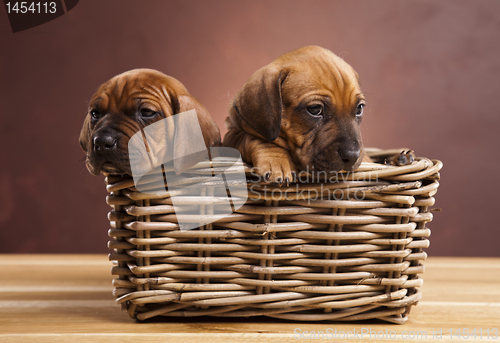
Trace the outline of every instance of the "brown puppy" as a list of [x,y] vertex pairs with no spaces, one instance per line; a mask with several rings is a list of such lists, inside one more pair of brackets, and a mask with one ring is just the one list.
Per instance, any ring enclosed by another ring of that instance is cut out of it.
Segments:
[[[149,69],[135,69],[118,75],[101,85],[90,101],[88,112],[83,125],[79,140],[81,146],[86,153],[86,166],[92,174],[99,175],[101,171],[112,174],[131,174],[131,170],[128,152],[128,141],[138,131],[150,124],[178,113],[194,109],[197,114],[205,143],[208,148],[217,145],[221,141],[219,129],[204,106],[188,93],[185,87],[177,80],[160,72]],[[181,149],[188,144],[179,143],[174,141],[174,149]]]
[[363,159],[363,146],[360,132],[360,128],[365,100],[360,88],[357,74],[345,61],[328,50],[317,46],[309,46],[285,54],[256,72],[250,77],[236,96],[230,108],[226,124],[228,131],[224,139],[223,145],[238,149],[244,160],[254,165],[260,175],[273,182],[281,183],[293,180],[293,174],[301,170],[312,172],[317,171],[350,171],[356,169]]

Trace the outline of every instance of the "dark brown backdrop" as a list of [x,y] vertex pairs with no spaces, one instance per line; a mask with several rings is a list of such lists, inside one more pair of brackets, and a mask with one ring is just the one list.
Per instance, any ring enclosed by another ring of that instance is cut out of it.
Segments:
[[365,145],[384,148],[412,147],[418,155],[441,159],[445,165],[436,204],[443,209],[429,226],[432,230],[431,245],[428,251],[431,255],[500,256],[497,206],[500,189],[495,179],[500,168],[498,150],[500,141],[497,97],[500,91],[500,2],[495,0],[391,1],[189,1],[83,0],[69,13],[47,24],[16,34],[11,33],[4,7],[0,12],[0,252],[42,252],[89,253],[106,252],[108,221],[103,178],[90,176],[84,167],[83,156],[77,141],[88,100],[99,84],[116,74],[137,67],[156,68],[179,79],[210,111],[223,131],[227,107],[231,98],[254,71],[284,53],[306,45],[320,45],[340,55],[358,71],[369,104],[363,126]]

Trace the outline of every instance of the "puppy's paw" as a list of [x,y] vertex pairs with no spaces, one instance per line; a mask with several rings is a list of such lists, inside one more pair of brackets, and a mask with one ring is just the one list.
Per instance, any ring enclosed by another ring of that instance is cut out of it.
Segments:
[[415,156],[413,150],[403,150],[400,154],[395,156],[391,162],[391,164],[398,166],[409,165],[413,163],[415,158]]
[[285,149],[275,146],[262,148],[252,155],[252,162],[255,168],[256,173],[261,176],[264,180],[282,185],[288,185],[291,183],[296,181],[298,170],[289,153]]

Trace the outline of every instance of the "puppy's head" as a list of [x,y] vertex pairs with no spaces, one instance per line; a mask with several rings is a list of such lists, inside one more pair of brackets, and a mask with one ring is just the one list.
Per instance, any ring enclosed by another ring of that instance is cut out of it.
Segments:
[[289,149],[295,163],[302,169],[332,171],[344,170],[349,171],[356,169],[362,161],[363,149],[360,128],[365,100],[360,88],[357,74],[345,61],[328,50],[315,46],[308,46],[286,54],[254,73],[236,96],[230,111],[242,119],[244,130]]
[[[92,174],[99,175],[101,171],[113,174],[131,174],[131,170],[128,152],[128,142],[133,135],[148,125],[172,115],[193,109],[197,111],[196,112],[207,148],[213,146],[220,141],[220,131],[205,107],[189,94],[186,89],[178,80],[151,69],[135,69],[116,76],[101,85],[91,99],[88,110],[79,139],[80,145],[86,153],[86,166]],[[174,141],[174,152],[182,157],[182,149],[188,145],[175,141],[176,137],[182,137],[174,132],[168,132]]]

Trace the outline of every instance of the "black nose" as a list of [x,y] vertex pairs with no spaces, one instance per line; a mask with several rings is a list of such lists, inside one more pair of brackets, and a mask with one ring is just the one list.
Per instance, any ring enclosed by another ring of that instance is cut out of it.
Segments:
[[360,154],[360,150],[358,149],[339,149],[338,152],[340,157],[347,168],[349,168],[353,166],[359,158]]
[[115,149],[117,146],[117,138],[111,135],[100,135],[93,138],[93,150],[97,152],[100,151],[100,152],[109,151]]

